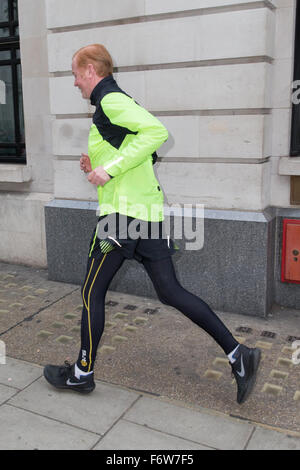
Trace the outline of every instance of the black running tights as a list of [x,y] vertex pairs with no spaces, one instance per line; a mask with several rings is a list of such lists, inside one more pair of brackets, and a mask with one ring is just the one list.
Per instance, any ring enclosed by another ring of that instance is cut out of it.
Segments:
[[[86,372],[92,371],[98,347],[105,326],[105,296],[110,283],[116,273],[123,263],[125,259],[120,252],[114,250],[98,259],[92,258],[88,259],[86,275],[81,290],[83,306],[81,325],[81,347],[77,363],[78,367]],[[217,316],[203,300],[183,288],[177,279],[171,257],[156,261],[143,260],[143,264],[153,284],[159,299],[163,303],[173,307],[181,312],[210,335],[216,341],[226,354],[230,353],[238,344],[230,332]]]

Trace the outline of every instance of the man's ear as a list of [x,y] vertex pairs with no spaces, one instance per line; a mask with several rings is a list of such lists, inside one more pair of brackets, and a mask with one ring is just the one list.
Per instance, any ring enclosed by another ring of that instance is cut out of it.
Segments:
[[88,64],[87,67],[88,74],[91,79],[96,73],[95,69],[93,64]]

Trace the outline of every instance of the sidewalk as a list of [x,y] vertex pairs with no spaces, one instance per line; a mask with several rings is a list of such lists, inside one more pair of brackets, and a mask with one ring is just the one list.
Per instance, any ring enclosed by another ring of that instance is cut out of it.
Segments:
[[275,449],[300,449],[300,365],[294,365],[291,360],[291,340],[299,336],[299,313],[280,309],[270,319],[264,319],[219,313],[230,328],[248,345],[260,342],[263,350],[263,361],[255,392],[243,406],[236,405],[236,393],[227,362],[218,347],[209,337],[175,311],[151,299],[147,300],[110,291],[107,300],[107,313],[106,332],[101,343],[95,370],[96,388],[92,394],[83,396],[74,392],[58,391],[50,386],[43,377],[43,365],[47,363],[63,363],[65,359],[72,361],[78,352],[80,312],[80,286],[49,281],[46,271],[0,263],[0,338],[6,345],[7,363],[0,365],[0,449],[59,449],[134,450]]
[[198,450],[221,449],[225,450],[254,449],[300,449],[300,439],[239,420],[230,418],[208,410],[193,410],[181,405],[176,405],[167,401],[98,381],[95,390],[91,395],[83,396],[73,392],[57,391],[48,385],[42,375],[43,369],[39,366],[9,358],[6,365],[0,366],[0,449],[56,449],[133,450]]

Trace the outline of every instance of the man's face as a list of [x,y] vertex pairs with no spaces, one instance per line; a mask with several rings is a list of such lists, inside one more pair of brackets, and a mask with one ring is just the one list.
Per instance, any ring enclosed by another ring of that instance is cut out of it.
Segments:
[[76,57],[72,62],[72,72],[75,80],[74,82],[74,86],[79,88],[82,94],[82,98],[87,99],[89,99],[92,91],[93,87],[91,84],[91,79],[88,68],[84,69],[85,68],[80,68],[78,67],[76,61]]

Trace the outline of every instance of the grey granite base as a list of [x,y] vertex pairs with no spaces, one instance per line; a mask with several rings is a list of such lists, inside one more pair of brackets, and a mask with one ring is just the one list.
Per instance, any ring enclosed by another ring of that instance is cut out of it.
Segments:
[[[202,249],[194,250],[186,250],[187,239],[175,240],[181,249],[173,257],[178,278],[186,289],[199,296],[210,305],[212,309],[264,317],[270,312],[274,303],[294,308],[300,308],[300,285],[282,283],[280,279],[281,245],[280,234],[282,219],[285,215],[284,210],[269,208],[262,212],[224,211],[218,210],[204,210],[204,244]],[[45,208],[47,250],[49,277],[52,280],[81,284],[84,280],[90,238],[97,221],[97,203],[80,201],[53,200]],[[152,285],[141,264],[133,260],[127,260],[112,281],[110,289],[141,296],[157,297]],[[171,217],[171,230],[176,222],[176,215]],[[298,212],[293,212],[294,217],[298,216]]]

